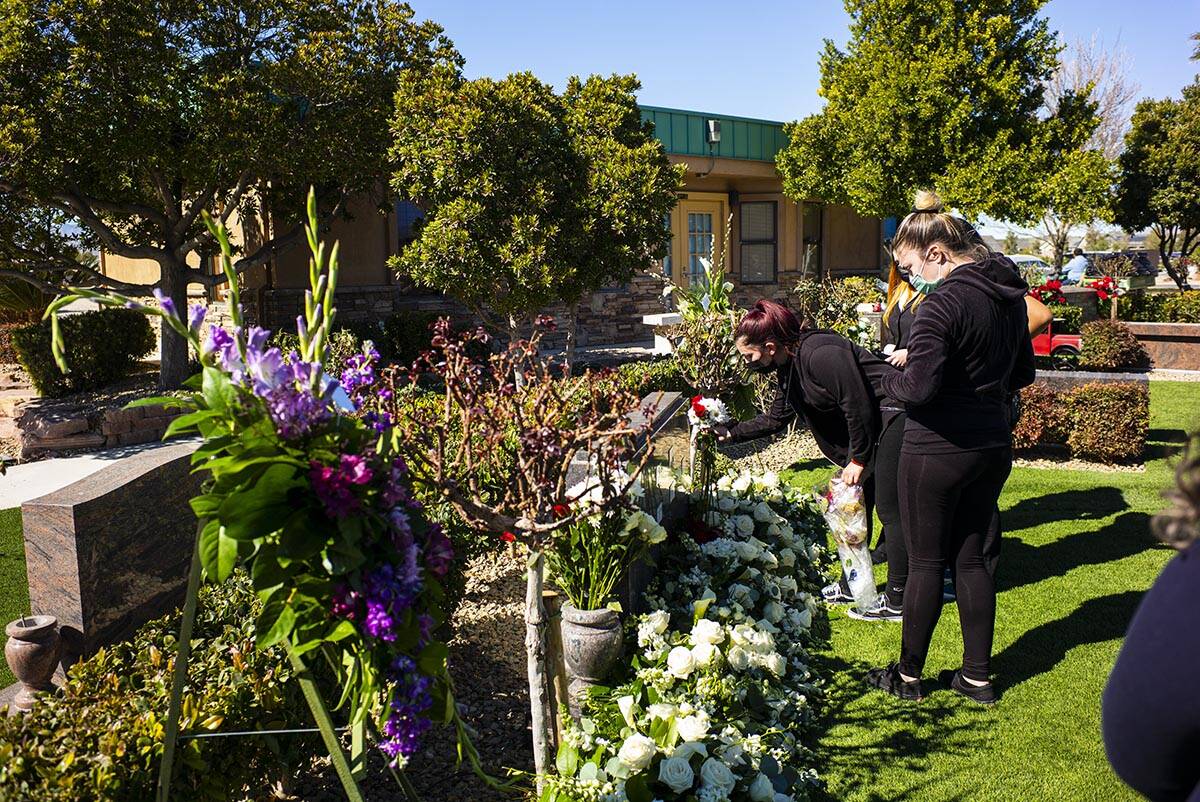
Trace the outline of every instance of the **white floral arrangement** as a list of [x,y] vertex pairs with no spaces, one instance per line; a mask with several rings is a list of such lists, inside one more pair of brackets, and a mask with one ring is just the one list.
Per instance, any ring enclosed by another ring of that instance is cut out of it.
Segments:
[[[655,611],[636,618],[637,648],[626,683],[588,698],[580,723],[566,722],[555,775],[544,778],[542,802],[667,802],[671,800],[785,802],[806,799],[817,778],[803,741],[813,722],[809,700],[820,693],[805,647],[818,639],[812,628],[821,615],[817,592],[823,525],[811,498],[780,481],[778,475],[741,473],[718,479],[717,505],[708,523],[722,534],[700,544],[683,534],[683,546],[666,557],[645,600]],[[661,469],[654,479],[659,485],[686,489],[688,477]]]

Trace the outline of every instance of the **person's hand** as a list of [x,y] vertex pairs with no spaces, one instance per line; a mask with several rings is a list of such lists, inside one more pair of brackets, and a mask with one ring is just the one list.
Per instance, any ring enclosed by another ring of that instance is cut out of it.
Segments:
[[906,365],[908,349],[896,349],[887,357],[886,361],[895,367],[902,368]]
[[719,442],[728,442],[732,436],[728,427],[723,425],[714,425],[711,429]]
[[842,481],[847,485],[856,485],[860,483],[864,467],[852,461],[842,469],[841,474]]

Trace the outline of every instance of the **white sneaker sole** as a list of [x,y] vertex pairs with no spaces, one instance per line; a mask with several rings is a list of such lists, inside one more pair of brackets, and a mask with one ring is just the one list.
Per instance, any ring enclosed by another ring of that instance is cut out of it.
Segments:
[[888,617],[883,617],[869,616],[860,612],[853,608],[847,610],[847,615],[851,618],[857,620],[877,622],[889,622],[898,623],[902,622],[902,616]]

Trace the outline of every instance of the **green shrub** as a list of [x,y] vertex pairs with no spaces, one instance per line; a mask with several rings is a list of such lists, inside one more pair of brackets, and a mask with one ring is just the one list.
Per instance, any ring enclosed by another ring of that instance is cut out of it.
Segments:
[[1190,291],[1182,293],[1174,293],[1167,295],[1163,303],[1163,322],[1180,323],[1200,323],[1200,291]]
[[58,397],[72,393],[101,388],[132,373],[141,358],[155,349],[155,335],[146,316],[137,311],[128,309],[110,309],[101,311],[62,316],[60,323],[66,347],[66,359],[70,372],[64,375],[55,364],[51,350],[50,323],[44,322],[21,327],[13,333],[13,340],[19,360],[42,396]]
[[[329,339],[329,357],[326,363],[326,369],[329,375],[335,378],[340,377],[349,359],[362,351],[363,341],[355,332],[347,328],[336,328]],[[298,335],[285,331],[277,331],[272,334],[269,344],[274,347],[278,347],[286,355],[292,351],[298,351],[300,347]]]
[[1056,319],[1062,319],[1062,324],[1055,324],[1055,331],[1059,333],[1079,333],[1082,325],[1083,311],[1078,307],[1065,304],[1053,304],[1048,307]]
[[1142,289],[1136,289],[1118,297],[1118,319],[1125,321],[1152,322],[1161,322],[1164,315],[1164,306],[1167,296],[1160,293],[1150,293]]
[[622,388],[642,398],[655,391],[670,392],[691,393],[692,391],[675,358],[649,361],[640,361],[625,363],[616,368],[616,378]]
[[[180,614],[176,612],[142,626],[131,642],[116,644],[73,666],[61,691],[43,697],[28,716],[0,717],[0,799],[49,801],[100,800],[139,802],[153,798],[160,761]],[[245,575],[237,575],[230,582],[201,589],[180,732],[236,731],[306,726],[311,718],[281,647],[258,652],[254,643],[255,596]],[[282,777],[293,776],[297,767],[317,751],[319,740],[311,736],[290,735],[274,737],[207,738],[181,741],[171,798],[219,800],[242,797],[246,786],[256,798],[265,797],[268,786]]]
[[857,341],[864,335],[856,306],[861,303],[883,303],[884,295],[872,277],[852,276],[847,278],[818,280],[809,278],[801,279],[793,290],[797,312],[803,317],[811,321],[816,327],[835,331]]
[[1081,329],[1081,344],[1080,363],[1082,367],[1098,370],[1117,370],[1146,367],[1150,359],[1145,349],[1125,323],[1097,320],[1083,325]]
[[1146,383],[1130,382],[1094,382],[1072,389],[1062,395],[1062,406],[1068,421],[1067,444],[1074,457],[1110,463],[1139,459],[1144,451],[1149,424],[1149,393]]
[[1064,442],[1064,426],[1066,422],[1060,404],[1059,394],[1046,384],[1036,383],[1021,390],[1020,395],[1021,412],[1019,420],[1013,431],[1013,447],[1017,449],[1027,449],[1041,444],[1060,443]]

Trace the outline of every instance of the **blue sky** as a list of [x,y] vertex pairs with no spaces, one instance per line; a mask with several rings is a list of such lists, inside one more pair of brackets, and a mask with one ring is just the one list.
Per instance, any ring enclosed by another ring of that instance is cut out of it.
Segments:
[[[480,0],[409,0],[418,15],[441,23],[466,59],[468,76],[499,76],[526,69],[558,87],[571,74],[634,72],[642,79],[641,103],[777,120],[794,120],[819,110],[817,57],[825,37],[844,44],[848,21],[841,0],[711,2],[707,0],[684,2],[612,0],[606,3],[538,0],[513,0],[487,3]],[[1162,97],[1176,94],[1200,69],[1200,62],[1189,62],[1193,44],[1188,36],[1200,30],[1200,0],[1051,0],[1043,11],[1065,40],[1098,36],[1107,43],[1119,42],[1131,55],[1133,76],[1143,96]]]

